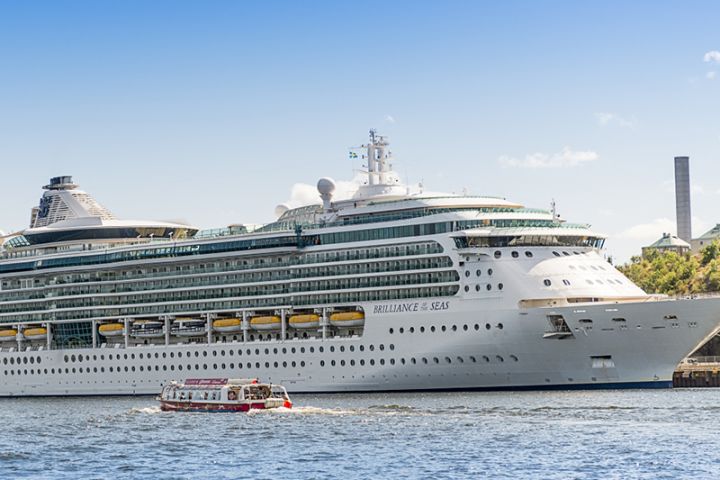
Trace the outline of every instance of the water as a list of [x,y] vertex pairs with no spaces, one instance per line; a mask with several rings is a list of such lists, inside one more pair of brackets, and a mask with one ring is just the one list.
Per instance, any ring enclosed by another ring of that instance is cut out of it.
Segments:
[[606,391],[337,395],[294,395],[296,408],[238,414],[161,412],[151,397],[0,399],[0,478],[109,478],[120,479],[153,478],[273,479],[522,478],[562,479],[609,478],[720,478],[720,389],[680,389],[656,391]]

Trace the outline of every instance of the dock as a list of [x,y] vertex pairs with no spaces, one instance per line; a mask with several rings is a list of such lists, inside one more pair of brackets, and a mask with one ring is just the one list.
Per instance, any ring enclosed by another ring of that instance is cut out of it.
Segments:
[[685,359],[677,368],[673,375],[673,388],[680,388],[717,387],[720,387],[720,356],[710,356],[706,357],[694,357]]

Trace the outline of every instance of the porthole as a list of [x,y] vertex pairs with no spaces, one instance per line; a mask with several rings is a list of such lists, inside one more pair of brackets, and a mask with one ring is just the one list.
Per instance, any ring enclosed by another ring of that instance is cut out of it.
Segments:
[[498,250],[494,252],[494,257],[497,259],[501,258],[502,253],[500,253],[502,252]]
[[475,324],[474,327],[475,330],[478,331],[480,327],[479,324]]
[[529,258],[532,258],[533,257],[533,253],[530,251],[525,251],[525,256]]
[[370,365],[374,365],[375,364],[375,360],[374,359],[370,359]]
[[486,330],[490,330],[491,329],[491,325],[488,323],[486,323],[485,326]]
[[548,279],[544,279],[543,282],[544,285],[547,286],[551,286],[551,281]]
[[423,326],[420,327],[420,332],[423,333],[425,332],[425,327]]
[[518,361],[518,357],[514,355],[510,355],[510,357],[513,361],[517,362]]
[[409,332],[410,333],[414,333],[415,330],[414,327],[410,327]]
[[475,286],[475,290],[479,292],[481,288],[479,284],[476,284]]
[[491,284],[487,284],[486,286],[486,290],[490,291],[492,288]]
[[504,358],[502,356],[498,355],[496,355],[496,359],[500,362],[504,362]]
[[393,334],[394,333],[394,329],[392,328],[389,329],[389,334]]
[[555,251],[551,252],[557,257],[560,257],[561,256],[559,252]]
[[436,331],[436,327],[435,326],[431,326],[431,330],[430,328],[431,332],[435,333],[434,332]]
[[513,258],[517,258],[519,257],[519,253],[517,251],[513,251],[512,250],[511,255]]
[[381,358],[379,361],[380,364],[383,365],[385,364],[385,360]]
[[488,363],[490,362],[490,358],[487,356],[483,355],[482,357],[485,362]]
[[498,329],[502,330],[504,327],[503,323],[498,323],[497,326]]
[[479,269],[477,270],[476,271],[476,276],[479,276],[477,277],[481,276],[481,270]]
[[464,272],[466,277],[469,277],[470,275],[470,271],[465,270],[467,271]]
[[487,273],[490,277],[493,273],[493,269],[488,269]]
[[439,359],[437,357],[433,357],[433,361],[435,364],[439,364]]
[[470,288],[468,285],[465,285],[464,287],[464,291],[467,292],[469,292]]
[[503,283],[499,283],[497,288],[499,289],[497,290],[502,290],[504,287]]

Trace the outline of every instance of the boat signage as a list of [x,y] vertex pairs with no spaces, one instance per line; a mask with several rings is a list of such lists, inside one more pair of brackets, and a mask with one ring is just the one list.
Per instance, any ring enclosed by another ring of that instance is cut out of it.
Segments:
[[185,381],[185,385],[202,386],[211,386],[224,385],[227,383],[228,379],[223,378],[219,379],[188,379]]
[[405,313],[431,311],[448,310],[450,305],[449,301],[421,301],[417,302],[406,302],[375,305],[373,309],[373,314]]

